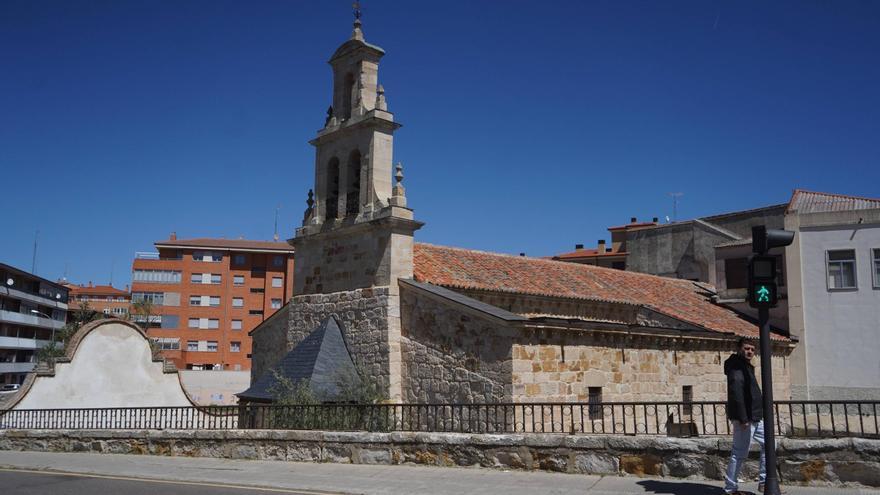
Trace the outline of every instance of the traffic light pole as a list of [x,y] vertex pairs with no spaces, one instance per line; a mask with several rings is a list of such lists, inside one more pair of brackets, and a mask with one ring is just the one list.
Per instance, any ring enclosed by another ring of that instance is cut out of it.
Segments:
[[765,454],[766,468],[765,495],[780,495],[779,480],[778,481],[773,406],[773,393],[772,382],[770,328],[769,321],[769,308],[763,307],[759,309],[761,365],[761,375],[763,398]]

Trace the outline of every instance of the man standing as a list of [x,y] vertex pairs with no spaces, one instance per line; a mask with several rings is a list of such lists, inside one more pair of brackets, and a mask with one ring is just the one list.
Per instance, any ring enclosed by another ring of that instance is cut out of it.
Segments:
[[766,468],[764,442],[762,393],[756,379],[751,361],[755,354],[755,345],[753,341],[742,337],[738,343],[738,351],[727,359],[724,364],[728,390],[727,414],[733,428],[733,444],[731,456],[725,475],[725,494],[743,494],[738,489],[737,478],[743,462],[747,459],[750,445],[753,438],[759,443],[761,451],[760,459],[759,492],[763,492],[766,475]]

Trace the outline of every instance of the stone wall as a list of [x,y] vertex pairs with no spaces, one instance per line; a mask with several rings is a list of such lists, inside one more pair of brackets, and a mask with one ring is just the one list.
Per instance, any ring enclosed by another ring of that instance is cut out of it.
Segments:
[[[468,434],[395,432],[389,433],[245,430],[24,430],[0,430],[0,450],[23,451],[84,452],[314,462],[397,465],[412,464],[443,466],[477,466],[486,468],[553,471],[566,473],[680,477],[720,480],[731,449],[730,438],[709,438],[687,439],[659,437],[583,436],[541,434],[473,435]],[[787,483],[830,484],[856,483],[875,487],[880,486],[880,440],[852,439],[805,440],[787,438],[779,440],[777,452],[782,481]],[[758,451],[755,445],[744,467],[744,477],[753,478],[757,475]]]
[[[653,339],[650,343],[638,338],[611,340],[595,335],[571,332],[564,336],[557,336],[543,344],[516,344],[513,348],[513,402],[559,401],[564,402],[587,401],[590,387],[602,387],[602,401],[682,401],[683,386],[692,386],[694,401],[713,401],[726,400],[726,378],[723,371],[723,363],[730,355],[729,342],[711,342],[696,344],[688,339]],[[780,354],[773,357],[774,399],[787,400],[790,396],[787,356]],[[760,367],[755,374],[760,376]]]
[[394,384],[397,383],[397,394],[399,398],[399,370],[392,370],[393,361],[390,356],[393,343],[399,355],[399,343],[390,342],[389,323],[394,316],[390,314],[397,306],[397,296],[391,295],[389,287],[375,287],[325,294],[317,294],[296,296],[291,299],[287,336],[287,351],[294,347],[321,324],[323,320],[330,316],[335,316],[341,325],[346,343],[354,361],[362,373],[374,378],[384,387],[390,390],[391,399],[395,398]]
[[250,384],[254,383],[280,361],[289,350],[287,343],[287,333],[289,325],[289,311],[292,304],[288,304],[259,325],[259,330],[252,333],[252,356],[251,361]]
[[511,352],[512,341],[518,332],[499,320],[442,299],[404,288],[401,292],[402,370],[403,398],[405,402],[441,402],[446,403],[495,402],[510,400]]

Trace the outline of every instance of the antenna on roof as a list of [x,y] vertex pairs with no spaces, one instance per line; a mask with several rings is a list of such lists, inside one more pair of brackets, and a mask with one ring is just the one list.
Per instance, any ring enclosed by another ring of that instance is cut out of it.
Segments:
[[39,230],[36,230],[35,233],[33,249],[31,274],[36,275],[36,266],[37,252],[38,242]]
[[673,199],[673,214],[672,221],[675,222],[677,221],[677,208],[678,198],[683,196],[685,194],[682,192],[672,192],[668,193]]
[[113,284],[113,280],[114,270],[115,260],[111,260],[111,265],[109,281],[109,284],[112,288]]
[[275,212],[274,233],[273,238],[276,243],[279,239],[278,228],[278,213],[281,207],[280,203],[276,208]]

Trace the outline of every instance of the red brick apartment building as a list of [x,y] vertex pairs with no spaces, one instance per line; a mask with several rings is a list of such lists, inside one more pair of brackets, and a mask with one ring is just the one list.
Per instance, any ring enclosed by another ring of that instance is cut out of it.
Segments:
[[[248,333],[285,304],[292,297],[293,279],[293,248],[284,242],[200,238],[180,240],[173,233],[168,240],[155,242],[156,252],[136,253],[132,269],[132,311],[136,322],[149,321],[148,335],[157,340],[164,356],[175,363],[179,369],[214,370],[250,370],[251,340]],[[152,309],[149,315],[139,314],[135,306],[138,301],[151,301]]]
[[110,285],[94,285],[90,281],[88,285],[62,284],[69,289],[69,310],[72,314],[80,308],[82,304],[87,304],[91,310],[106,315],[121,318],[126,318],[130,310],[131,296],[127,285],[124,290],[115,288]]

